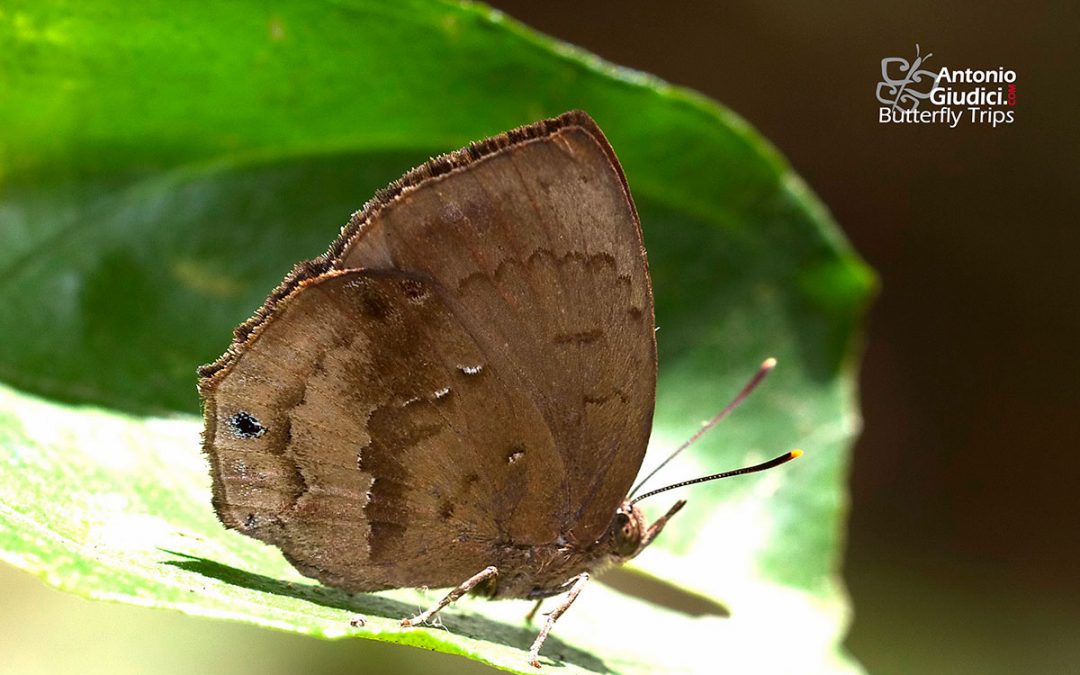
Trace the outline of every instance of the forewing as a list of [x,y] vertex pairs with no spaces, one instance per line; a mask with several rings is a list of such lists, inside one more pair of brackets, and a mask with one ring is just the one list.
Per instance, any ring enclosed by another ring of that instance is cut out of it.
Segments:
[[495,560],[497,546],[510,541],[520,510],[557,501],[566,489],[557,479],[566,472],[539,410],[514,379],[491,361],[432,284],[397,271],[331,271],[302,282],[275,305],[274,314],[247,335],[245,346],[202,380],[206,425],[204,445],[212,466],[214,505],[224,524],[279,547],[300,571],[331,585],[355,591],[404,586],[453,586]]

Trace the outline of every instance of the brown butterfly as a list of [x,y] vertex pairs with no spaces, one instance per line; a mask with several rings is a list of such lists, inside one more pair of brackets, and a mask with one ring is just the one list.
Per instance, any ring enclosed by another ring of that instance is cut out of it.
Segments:
[[[495,598],[567,597],[549,616],[530,653],[530,663],[539,668],[538,652],[549,631],[597,567],[630,560],[651,543],[683,501],[650,526],[627,495],[645,454],[654,408],[656,369],[655,321],[650,280],[638,216],[620,165],[602,132],[588,115],[576,111],[514,130],[428,162],[386,188],[356,214],[324,256],[297,265],[250,320],[238,327],[227,353],[199,371],[205,418],[204,448],[211,465],[214,508],[225,526],[278,547],[301,573],[352,593],[406,587],[454,587],[437,605],[402,624],[420,624],[470,590]],[[749,471],[773,466],[796,455],[790,453]],[[767,363],[740,397],[768,371]]]

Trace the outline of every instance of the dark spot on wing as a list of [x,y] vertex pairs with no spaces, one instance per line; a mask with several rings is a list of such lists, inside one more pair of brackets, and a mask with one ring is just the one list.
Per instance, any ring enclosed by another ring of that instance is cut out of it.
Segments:
[[358,288],[357,300],[359,305],[359,310],[362,315],[377,319],[386,319],[393,311],[390,299],[387,298],[374,286],[366,284]]
[[440,503],[439,515],[444,519],[449,519],[454,513],[454,507],[448,498],[443,498]]
[[400,282],[401,290],[408,299],[413,302],[419,304],[423,302],[428,297],[430,293],[429,289],[422,283],[413,279],[405,279]]
[[594,342],[602,337],[603,333],[602,329],[597,328],[585,331],[570,333],[559,333],[554,336],[553,341],[557,344],[566,344],[570,343],[579,344],[586,344]]
[[247,439],[251,439],[260,437],[268,431],[254,416],[245,411],[240,411],[233,415],[229,420],[229,425],[235,435],[240,438]]

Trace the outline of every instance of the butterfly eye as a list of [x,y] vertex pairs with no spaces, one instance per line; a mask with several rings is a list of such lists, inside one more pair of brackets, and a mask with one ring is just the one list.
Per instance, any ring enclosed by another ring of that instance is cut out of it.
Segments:
[[623,556],[627,556],[636,551],[639,538],[637,530],[631,518],[625,512],[619,511],[616,516],[614,523],[614,549],[616,554]]
[[628,516],[620,511],[616,513],[614,525],[614,529],[619,532],[623,532],[628,526],[630,521]]

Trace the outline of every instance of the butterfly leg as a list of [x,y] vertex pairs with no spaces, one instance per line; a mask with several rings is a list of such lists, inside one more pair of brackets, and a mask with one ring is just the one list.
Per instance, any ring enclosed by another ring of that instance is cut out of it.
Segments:
[[441,610],[467,593],[478,585],[498,575],[498,571],[496,567],[490,565],[452,590],[432,607],[412,618],[406,618],[401,621],[402,626],[413,626],[427,622]]
[[530,609],[525,618],[526,623],[531,624],[544,599],[565,593],[570,590],[577,581],[579,577],[575,576],[563,584],[553,589],[536,589],[528,594],[527,598],[536,600],[534,606]]
[[540,669],[539,651],[559,617],[565,612],[576,599],[589,578],[589,573],[582,573],[573,580],[568,593],[562,602],[547,614],[547,620],[530,649],[529,658],[530,665]]
[[543,598],[538,598],[533,606],[527,614],[524,621],[528,624],[531,624],[543,601]]

